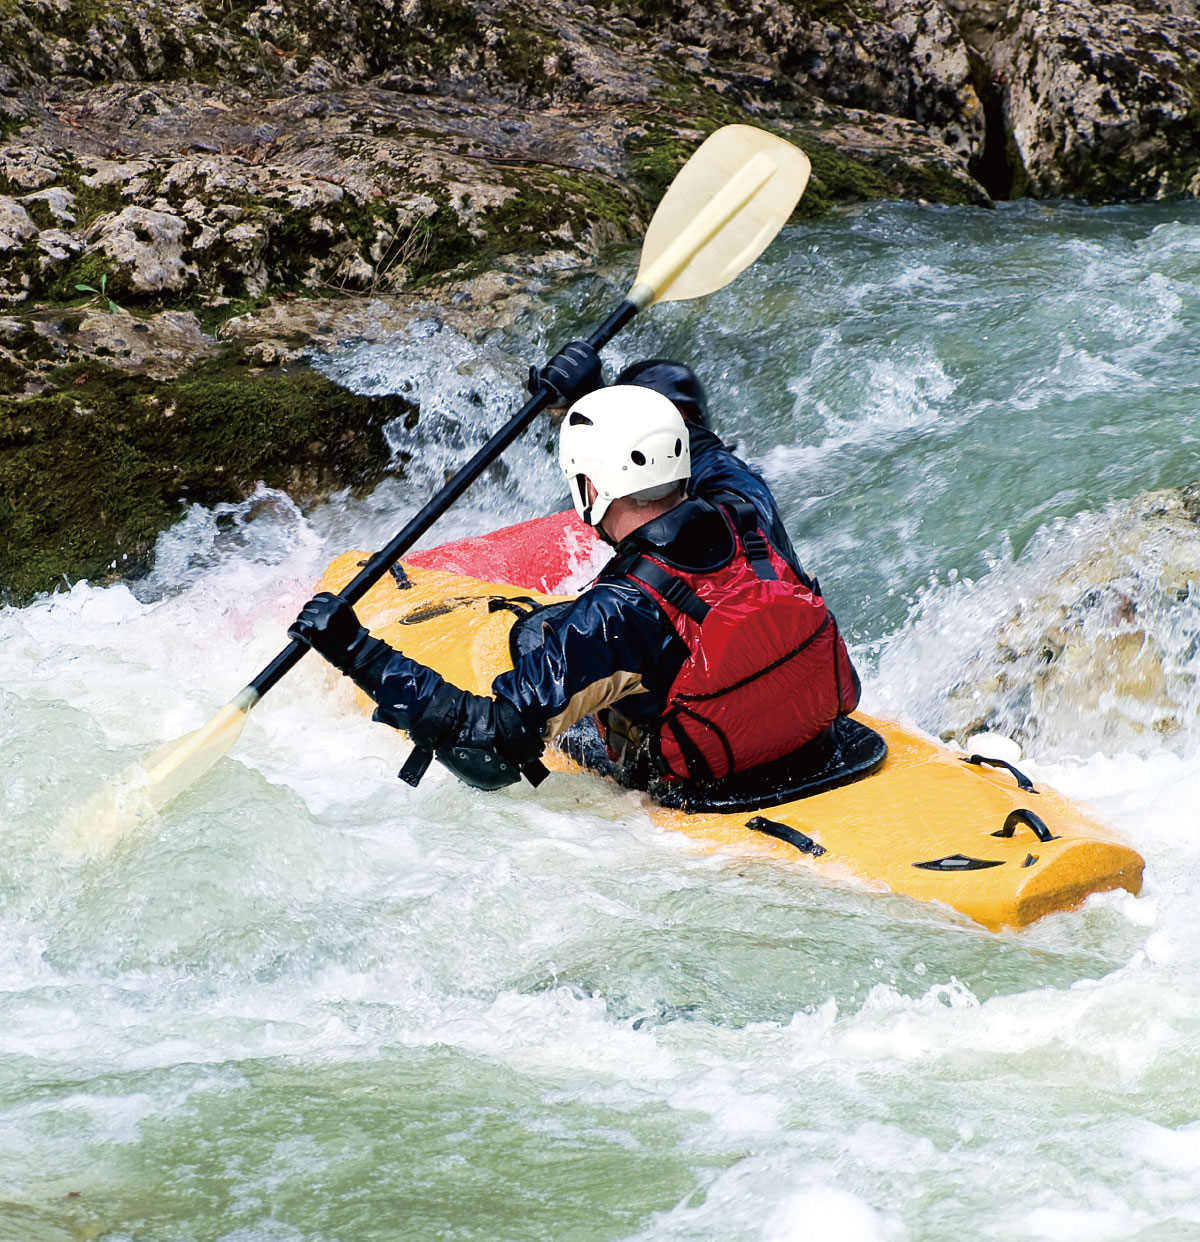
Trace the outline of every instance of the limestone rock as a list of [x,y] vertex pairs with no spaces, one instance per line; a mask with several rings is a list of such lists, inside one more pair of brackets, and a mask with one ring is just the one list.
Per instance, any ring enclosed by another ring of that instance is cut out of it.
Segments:
[[1007,22],[1010,31],[995,45],[995,72],[1002,81],[1006,118],[1032,194],[1039,197],[1076,196],[1096,201],[1161,196],[1190,190],[1200,166],[1200,131],[1195,118],[1200,106],[1200,82],[1195,71],[1200,52],[1200,23],[1193,18],[1086,0],[1014,0]]
[[807,78],[829,102],[917,122],[942,141],[952,153],[970,159],[982,153],[986,118],[973,82],[968,50],[953,19],[938,0],[885,0],[879,21],[863,22],[845,30],[826,25],[813,32],[806,58]]
[[32,238],[38,234],[39,230],[22,204],[11,198],[0,196],[0,253],[20,250]]
[[113,215],[102,216],[90,229],[87,236],[92,254],[105,256],[117,278],[113,283],[113,293],[126,289],[136,294],[157,294],[180,291],[186,287],[196,275],[194,267],[184,262],[186,223],[173,213],[133,206]]

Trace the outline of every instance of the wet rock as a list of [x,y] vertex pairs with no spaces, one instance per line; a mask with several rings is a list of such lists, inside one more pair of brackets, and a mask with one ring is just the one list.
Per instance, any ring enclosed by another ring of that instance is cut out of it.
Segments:
[[778,129],[808,152],[814,171],[800,211],[818,214],[838,202],[893,197],[960,205],[992,206],[992,199],[972,174],[966,154],[957,154],[918,123],[862,110],[837,108],[821,104],[802,121],[778,122]]
[[390,468],[391,456],[383,430],[390,421],[412,415],[412,406],[401,397],[372,398],[354,395],[305,367],[253,368],[237,351],[226,349],[220,356],[191,365],[166,386],[148,375],[89,362],[61,368],[40,393],[17,397],[0,395],[0,604],[18,602],[78,579],[136,575],[147,567],[157,534],[178,519],[185,504],[242,500],[261,482],[285,489],[301,503],[335,487],[375,482]]
[[168,311],[148,316],[134,316],[123,310],[110,311],[97,304],[66,313],[40,312],[0,317],[0,348],[7,349],[14,364],[13,377],[22,379],[22,384],[13,383],[7,391],[41,391],[54,384],[53,370],[66,365],[96,361],[104,366],[141,374],[163,381],[175,378],[198,360],[217,356],[223,350],[213,336],[205,332],[194,312]]
[[1111,751],[1168,741],[1183,745],[1193,740],[1200,689],[1196,659],[1200,644],[1200,487],[1152,492],[1044,530],[1015,565],[997,567],[983,584],[946,600],[931,619],[937,632],[910,634],[893,657],[904,661],[907,642],[933,641],[943,646],[943,665],[953,673],[945,685],[929,688],[930,711],[947,736],[962,742],[976,731],[996,731],[1050,752],[1059,737]]

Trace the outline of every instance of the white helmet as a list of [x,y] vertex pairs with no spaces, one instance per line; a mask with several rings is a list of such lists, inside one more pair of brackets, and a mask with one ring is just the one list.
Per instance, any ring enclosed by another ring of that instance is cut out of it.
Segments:
[[[647,501],[662,498],[690,476],[689,430],[674,402],[652,389],[633,385],[616,385],[595,390],[579,399],[569,408],[560,429],[559,461],[568,480],[576,510],[588,525],[599,525],[613,499],[630,496]],[[589,505],[585,479],[590,479],[597,492],[596,500]]]

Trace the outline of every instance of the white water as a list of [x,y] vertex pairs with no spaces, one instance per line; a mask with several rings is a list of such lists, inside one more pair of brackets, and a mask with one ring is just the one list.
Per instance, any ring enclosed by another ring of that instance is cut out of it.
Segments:
[[[285,627],[334,552],[381,543],[499,419],[526,358],[600,317],[627,271],[588,284],[479,352],[432,324],[409,339],[329,361],[355,387],[412,387],[441,406],[398,448],[418,453],[408,479],[304,515],[272,493],[220,513],[194,511],[161,541],[155,574],[132,587],[76,588],[0,617],[0,1238],[356,1242],[380,1239],[761,1239],[771,1242],[1190,1239],[1200,1236],[1200,760],[1197,756],[1193,592],[1169,594],[1148,570],[1161,541],[1124,517],[1138,493],[1195,479],[1200,214],[1192,207],[944,212],[892,206],[797,232],[709,305],[657,307],[616,343],[614,363],[658,352],[694,357],[713,388],[718,424],[762,464],[782,500],[799,546],[859,644],[870,706],[906,709],[935,731],[956,690],[955,664],[975,662],[967,691],[988,700],[997,614],[1018,599],[1052,617],[1113,531],[1133,530],[1120,589],[1136,603],[1136,622],[1089,613],[1079,631],[1095,644],[1136,629],[1174,662],[1165,694],[1173,732],[1145,731],[1150,706],[1088,692],[1112,671],[1084,663],[1049,691],[1062,711],[1016,687],[983,703],[1026,730],[1028,768],[1115,822],[1148,859],[1145,893],[1105,895],[1019,935],[992,936],[932,906],[814,881],[802,869],[711,855],[654,828],[637,797],[575,777],[486,796],[433,772],[416,792],[394,778],[405,750],[354,711],[347,689],[309,660],[256,708],[232,758],[102,860],[66,855],[54,831],[64,812],[130,761],[203,722],[282,647]],[[565,502],[543,430],[517,449],[437,534],[478,532]],[[1033,683],[1035,657],[1015,662]]]

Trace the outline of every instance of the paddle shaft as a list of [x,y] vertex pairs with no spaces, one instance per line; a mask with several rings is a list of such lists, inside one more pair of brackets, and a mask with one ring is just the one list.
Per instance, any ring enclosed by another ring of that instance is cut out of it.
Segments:
[[[387,545],[368,560],[360,572],[339,594],[353,605],[412,547],[461,496],[474,481],[528,427],[555,395],[544,385],[453,477],[397,534]],[[265,694],[300,661],[310,648],[305,644],[294,640],[247,685],[243,693],[253,692],[255,702]],[[626,299],[588,339],[588,344],[598,352],[643,308]]]

